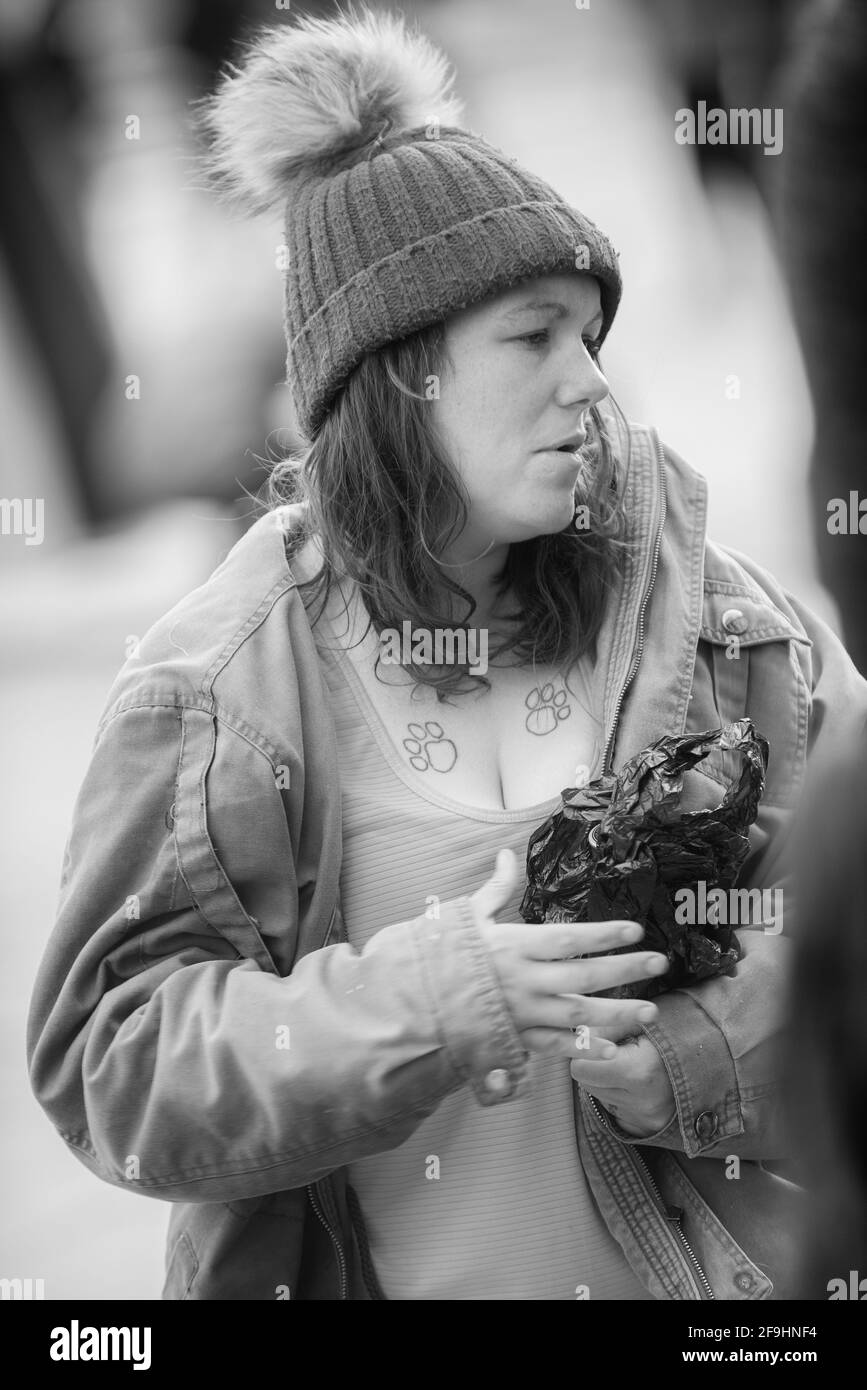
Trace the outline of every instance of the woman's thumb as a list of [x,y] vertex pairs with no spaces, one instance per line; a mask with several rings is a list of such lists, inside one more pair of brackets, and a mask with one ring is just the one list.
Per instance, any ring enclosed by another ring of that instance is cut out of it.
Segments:
[[513,851],[508,848],[501,848],[497,855],[493,874],[473,896],[477,907],[485,917],[492,917],[510,900],[518,881],[518,861]]

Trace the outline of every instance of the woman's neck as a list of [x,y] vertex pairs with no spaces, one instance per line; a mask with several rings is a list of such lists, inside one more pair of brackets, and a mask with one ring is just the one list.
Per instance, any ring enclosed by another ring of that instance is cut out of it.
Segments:
[[450,605],[452,613],[460,612],[461,620],[474,627],[494,627],[503,621],[503,615],[514,607],[514,600],[509,591],[501,593],[501,574],[508,558],[509,544],[493,544],[487,551],[472,553],[466,545],[459,550],[452,546],[441,558],[445,573],[471,595],[476,605],[469,619],[464,618],[464,604],[457,596],[446,590],[446,606]]

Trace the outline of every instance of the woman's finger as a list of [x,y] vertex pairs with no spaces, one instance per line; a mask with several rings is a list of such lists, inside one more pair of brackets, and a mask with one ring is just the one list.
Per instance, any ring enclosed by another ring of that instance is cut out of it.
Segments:
[[511,897],[518,882],[519,868],[517,857],[509,847],[503,847],[498,852],[491,876],[470,898],[474,913],[477,922],[492,918],[504,907]]
[[574,963],[580,972],[579,981],[575,987],[578,993],[585,994],[627,983],[660,976],[669,970],[669,960],[662,953],[641,951],[615,956],[603,956],[593,959]]
[[577,1064],[573,1071],[575,1078],[587,1089],[593,1091],[628,1091],[635,1079],[629,1068],[629,1061],[625,1061],[619,1049],[618,1054],[610,1059],[597,1057],[589,1059],[577,1055]]
[[522,973],[522,984],[539,997],[564,994],[583,995],[624,983],[648,979],[666,972],[670,966],[667,958],[659,952],[638,951],[615,955],[606,955],[578,961],[536,961],[526,964]]
[[612,1000],[573,994],[558,995],[535,995],[533,1001],[533,1024],[558,1029],[576,1029],[584,1026],[593,1037],[592,1026],[604,1027],[607,1019],[616,1020],[614,1027],[625,1036],[641,1031],[643,1019],[643,1010],[652,1009],[656,1017],[655,1007],[647,1000]]
[[[613,950],[623,946],[637,944],[644,935],[644,929],[636,922],[624,919],[595,923],[553,923],[541,924],[534,929],[532,943],[527,950],[528,957],[538,960],[561,960],[597,952]],[[527,924],[513,924],[525,932]]]
[[[585,962],[554,962],[540,963],[534,962],[526,967],[525,981],[528,989],[542,995],[584,995],[582,980],[586,980]],[[587,997],[587,1002],[590,1007],[586,1022],[615,1027],[635,1023],[637,1007],[645,1007],[640,1016],[640,1022],[653,1022],[658,1016],[658,1007],[648,1001],[616,1000],[594,1000],[591,1005],[592,995]],[[597,1006],[617,1004],[615,1009]],[[618,956],[617,960],[626,959]]]

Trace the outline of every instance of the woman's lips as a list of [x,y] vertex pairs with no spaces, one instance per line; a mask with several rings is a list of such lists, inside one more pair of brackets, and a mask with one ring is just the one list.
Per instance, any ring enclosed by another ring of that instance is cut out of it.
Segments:
[[542,454],[555,457],[574,468],[581,462],[578,456],[578,449],[581,447],[577,445],[575,450],[568,451],[561,449],[552,448],[536,451]]
[[565,457],[569,457],[573,455],[583,446],[586,441],[586,433],[575,437],[575,442],[570,441],[568,448],[564,445],[555,445],[549,446],[538,451],[546,453],[560,453]]

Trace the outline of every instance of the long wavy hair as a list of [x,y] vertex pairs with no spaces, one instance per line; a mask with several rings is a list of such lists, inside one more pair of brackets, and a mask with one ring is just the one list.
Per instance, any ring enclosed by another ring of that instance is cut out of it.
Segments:
[[[318,573],[298,586],[306,607],[320,604],[310,622],[317,623],[337,577],[353,582],[377,635],[410,621],[413,630],[466,629],[476,605],[442,558],[446,547],[461,533],[469,514],[469,498],[434,434],[428,395],[445,359],[445,326],[441,321],[367,355],[347,380],[312,444],[273,465],[266,489],[266,507],[305,502],[304,521],[286,540],[290,559],[311,535],[317,534],[324,561]],[[626,547],[620,466],[599,411],[592,409],[575,496],[576,510],[582,506],[581,526],[511,544],[496,583],[500,597],[511,590],[518,607],[506,616],[509,633],[489,649],[488,660],[513,651],[516,665],[549,664],[567,669],[595,644],[609,590]],[[406,666],[417,682],[435,687],[439,701],[491,685],[485,676],[469,675],[469,665],[436,666],[414,662]],[[463,619],[450,617],[451,595],[467,605]]]

